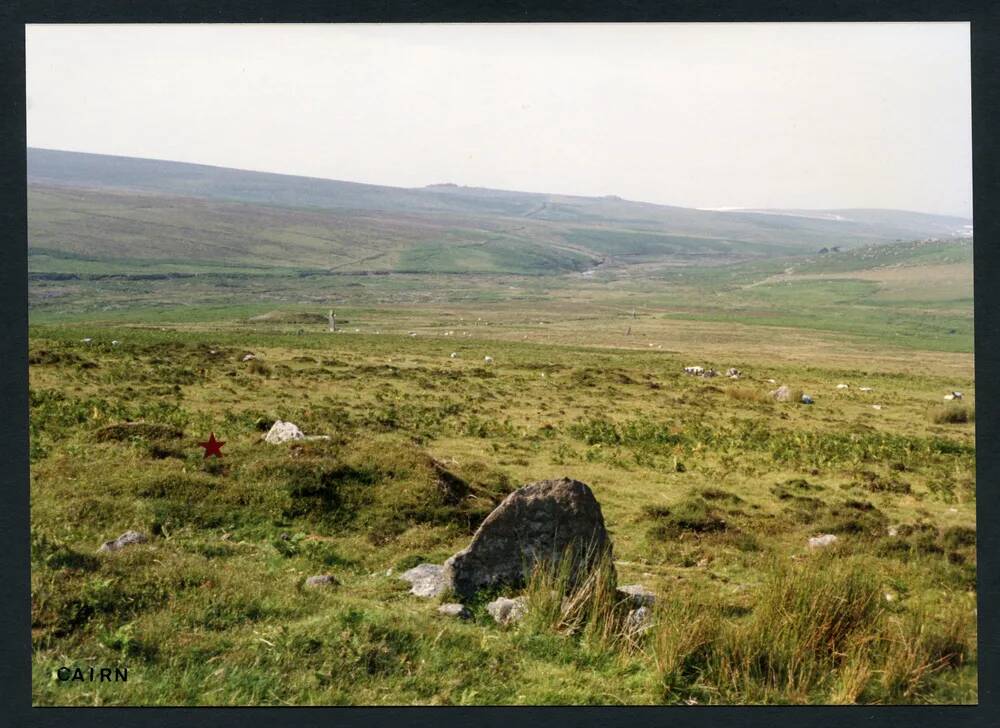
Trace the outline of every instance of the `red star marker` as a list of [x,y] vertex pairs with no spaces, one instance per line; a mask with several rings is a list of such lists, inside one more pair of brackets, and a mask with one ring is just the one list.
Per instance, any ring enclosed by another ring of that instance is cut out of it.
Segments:
[[207,442],[197,443],[205,449],[204,457],[206,458],[210,455],[217,457],[222,457],[221,448],[226,442],[216,440],[213,432]]

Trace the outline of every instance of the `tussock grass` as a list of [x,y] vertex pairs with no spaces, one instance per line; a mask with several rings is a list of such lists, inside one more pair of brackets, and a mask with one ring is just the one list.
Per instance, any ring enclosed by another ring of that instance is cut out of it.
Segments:
[[939,406],[930,410],[929,415],[930,420],[936,424],[958,424],[975,422],[975,411],[974,407],[962,404],[950,403],[951,404]]

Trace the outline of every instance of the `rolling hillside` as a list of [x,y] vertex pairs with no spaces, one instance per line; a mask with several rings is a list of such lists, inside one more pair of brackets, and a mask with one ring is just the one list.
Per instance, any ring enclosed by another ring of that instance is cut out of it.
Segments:
[[934,236],[952,236],[969,220],[892,211],[839,211],[836,215],[794,214],[790,211],[708,211],[627,201],[614,197],[593,198],[482,189],[443,184],[407,189],[162,161],[36,149],[28,149],[30,272],[37,276],[150,275],[216,272],[248,274],[263,272],[541,274],[577,272],[601,266],[658,265],[702,265],[814,252],[824,246],[852,247]]

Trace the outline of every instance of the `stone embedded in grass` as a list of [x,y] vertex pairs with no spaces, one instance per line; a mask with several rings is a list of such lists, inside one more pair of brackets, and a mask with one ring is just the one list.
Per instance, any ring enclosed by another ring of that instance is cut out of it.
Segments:
[[782,385],[777,389],[770,392],[770,396],[779,401],[789,401],[791,397],[791,389],[786,385]]
[[325,574],[323,575],[316,575],[308,577],[305,581],[304,586],[310,588],[339,586],[340,583],[333,575]]
[[277,420],[272,426],[265,436],[265,441],[271,444],[279,444],[293,440],[300,440],[305,439],[305,435],[294,423]]
[[610,551],[611,546],[600,507],[588,485],[575,480],[563,478],[556,480],[544,480],[526,485],[510,494],[481,524],[468,547],[449,558],[444,565],[445,579],[460,597],[470,598],[480,589],[502,586],[521,587],[532,569],[539,562],[555,562],[569,556],[573,575],[586,571]]
[[103,543],[98,550],[100,552],[108,552],[117,551],[131,545],[145,543],[149,540],[144,534],[133,530],[128,530],[116,539]]
[[651,607],[655,602],[655,593],[639,584],[618,586],[619,595],[626,599],[636,608],[643,607]]
[[631,610],[626,617],[626,627],[629,632],[634,633],[642,633],[653,626],[652,611],[650,607],[645,605]]
[[824,534],[814,537],[810,537],[808,540],[808,546],[811,548],[820,548],[830,546],[839,540],[837,536],[833,534]]
[[316,435],[308,436],[304,434],[298,426],[293,423],[276,420],[264,438],[267,443],[274,444],[280,444],[295,440],[309,441],[326,440],[332,439],[325,435]]
[[463,605],[459,603],[447,603],[438,607],[437,612],[445,616],[455,617],[461,619],[469,619],[472,615],[470,611]]
[[491,602],[486,605],[487,612],[492,616],[497,623],[502,625],[519,622],[524,617],[527,612],[528,601],[526,596],[520,596],[514,598],[500,597]]
[[423,563],[400,574],[399,578],[412,583],[411,593],[423,597],[435,597],[441,595],[449,588],[449,584],[444,575],[442,566],[428,563]]

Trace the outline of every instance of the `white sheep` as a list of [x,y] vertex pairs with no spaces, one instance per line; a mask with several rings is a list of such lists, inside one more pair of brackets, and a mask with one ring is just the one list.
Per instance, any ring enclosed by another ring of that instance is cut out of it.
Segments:
[[485,356],[484,359],[484,363],[487,364],[493,364],[494,360],[492,356]]

